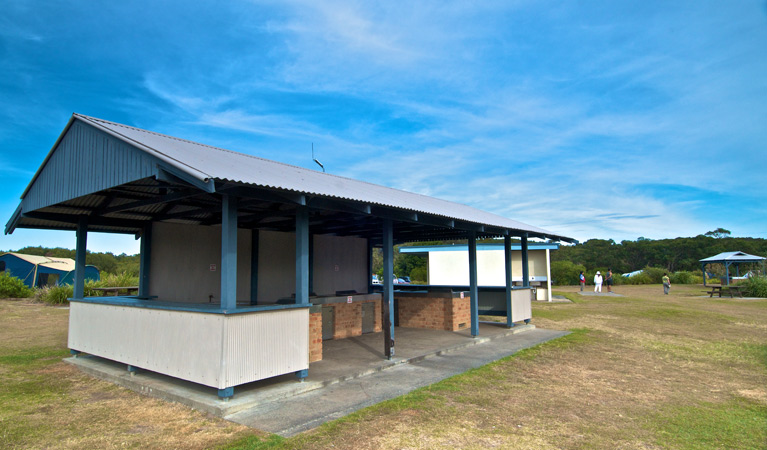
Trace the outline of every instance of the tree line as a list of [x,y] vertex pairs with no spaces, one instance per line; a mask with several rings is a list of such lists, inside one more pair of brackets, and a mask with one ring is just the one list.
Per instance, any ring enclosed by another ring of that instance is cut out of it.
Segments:
[[591,239],[581,244],[570,246],[561,246],[559,250],[552,252],[552,261],[567,261],[584,266],[589,269],[607,267],[618,273],[628,273],[648,267],[662,268],[669,272],[701,270],[699,260],[724,252],[739,251],[758,256],[767,256],[767,240],[758,238],[731,237],[725,236],[713,237],[716,231],[693,237],[682,237],[671,239],[654,240],[642,238],[632,241],[625,240],[618,243],[612,240]]
[[[582,266],[588,271],[603,270],[610,267],[616,274],[632,272],[649,267],[661,268],[671,273],[682,271],[700,271],[700,260],[726,251],[739,251],[760,256],[767,256],[767,240],[759,238],[731,237],[728,230],[719,228],[705,234],[692,237],[680,237],[673,239],[652,240],[640,237],[635,241],[624,240],[618,243],[613,240],[593,239],[574,245],[562,245],[558,250],[551,253],[552,263],[566,261],[578,266]],[[140,255],[114,254],[110,252],[98,253],[89,251],[86,255],[86,263],[98,267],[100,271],[113,274],[125,273],[131,276],[138,276]],[[394,257],[394,273],[399,276],[408,276],[421,282],[426,282],[427,260],[425,256],[399,253],[395,248]],[[75,249],[36,247],[24,247],[16,252],[43,256],[75,258]],[[382,273],[382,257],[379,249],[373,254],[373,273]],[[464,244],[466,241],[432,241],[403,245],[429,245]],[[500,241],[491,239],[482,239],[480,243],[496,243]]]

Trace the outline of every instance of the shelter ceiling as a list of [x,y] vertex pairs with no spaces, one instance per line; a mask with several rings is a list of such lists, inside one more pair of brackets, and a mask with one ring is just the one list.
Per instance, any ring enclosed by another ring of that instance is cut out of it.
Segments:
[[297,194],[293,192],[260,188],[228,182],[218,182],[214,193],[201,190],[180,181],[175,182],[146,178],[21,214],[18,226],[28,228],[74,230],[81,215],[88,216],[89,230],[115,233],[138,234],[149,222],[164,222],[214,226],[221,225],[222,194],[238,196],[238,226],[242,228],[290,232],[294,231],[296,206],[305,205],[310,209],[310,228],[312,233],[345,236],[356,236],[380,242],[383,218],[393,219],[396,242],[460,239],[466,238],[468,231],[473,230],[481,237],[503,236],[504,231],[500,229],[487,229],[481,225],[457,222],[449,219],[378,206],[366,205],[358,202]]

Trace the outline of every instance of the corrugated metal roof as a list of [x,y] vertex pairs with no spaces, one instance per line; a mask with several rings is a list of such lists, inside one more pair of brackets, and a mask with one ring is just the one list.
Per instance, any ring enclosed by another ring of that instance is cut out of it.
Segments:
[[546,230],[465,205],[343,177],[243,154],[83,115],[74,114],[72,118],[81,120],[146,152],[177,169],[203,182],[211,180],[229,181],[268,188],[287,190],[305,194],[337,198],[439,216],[456,220],[520,231],[534,233],[565,240],[573,240]]
[[714,256],[707,258],[699,260],[701,262],[707,263],[722,262],[756,262],[761,261],[766,259],[764,257],[756,256],[744,253],[744,252],[737,251],[735,252],[724,252]]

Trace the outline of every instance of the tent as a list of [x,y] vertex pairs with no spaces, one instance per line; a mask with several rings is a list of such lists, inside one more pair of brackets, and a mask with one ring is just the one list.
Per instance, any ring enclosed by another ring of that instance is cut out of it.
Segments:
[[706,284],[706,272],[705,267],[709,264],[719,263],[724,265],[726,272],[726,283],[722,282],[728,286],[731,278],[729,269],[731,265],[735,265],[737,276],[740,276],[740,264],[747,263],[757,263],[761,262],[764,267],[765,258],[748,254],[738,251],[733,252],[724,252],[714,256],[700,260],[704,278],[704,287]]
[[[40,287],[48,285],[58,285],[73,284],[73,280],[75,268],[75,261],[70,258],[61,258],[13,253],[0,254],[0,271],[5,271],[20,279],[29,287]],[[85,269],[85,279],[100,280],[100,272],[95,266],[87,265]]]

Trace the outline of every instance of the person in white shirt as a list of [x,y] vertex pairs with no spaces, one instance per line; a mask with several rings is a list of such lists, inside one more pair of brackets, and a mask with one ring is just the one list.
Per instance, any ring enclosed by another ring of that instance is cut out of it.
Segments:
[[601,293],[603,280],[602,276],[600,272],[601,271],[597,271],[595,276],[594,277],[594,283],[595,285],[594,292],[598,292]]

